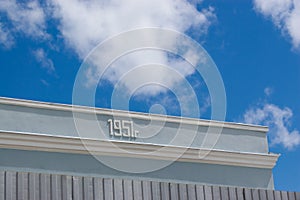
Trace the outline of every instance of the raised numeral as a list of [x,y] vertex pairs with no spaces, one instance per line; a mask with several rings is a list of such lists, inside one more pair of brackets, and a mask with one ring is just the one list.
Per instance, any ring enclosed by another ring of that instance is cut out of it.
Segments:
[[133,123],[132,121],[124,120],[120,120],[108,119],[109,133],[111,136],[122,137],[132,138],[136,138],[138,134],[138,131],[133,129]]

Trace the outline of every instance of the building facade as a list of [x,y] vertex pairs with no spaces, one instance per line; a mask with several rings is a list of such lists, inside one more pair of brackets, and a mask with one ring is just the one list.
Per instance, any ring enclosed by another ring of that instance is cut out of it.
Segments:
[[272,172],[279,155],[268,152],[267,127],[233,123],[212,121],[132,112],[39,102],[6,98],[0,98],[0,195],[0,199],[12,199],[19,197],[27,199],[82,199],[86,194],[86,199],[127,199],[147,198],[158,199],[164,198],[179,199],[196,199],[202,197],[218,199],[216,195],[221,195],[225,199],[244,199],[248,196],[254,199],[256,194],[263,199],[269,195],[284,197],[299,198],[298,193],[275,193]]

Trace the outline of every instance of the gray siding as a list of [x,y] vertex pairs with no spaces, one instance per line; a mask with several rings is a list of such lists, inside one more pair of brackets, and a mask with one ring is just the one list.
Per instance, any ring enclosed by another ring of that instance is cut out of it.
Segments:
[[295,192],[275,191],[271,190],[242,188],[211,186],[196,184],[190,184],[161,182],[145,180],[139,180],[119,179],[92,177],[86,177],[66,175],[48,174],[20,172],[6,171],[0,171],[0,200],[16,200],[14,199],[31,200],[39,199],[46,200],[69,200],[76,199],[80,200],[125,199],[146,199],[155,200],[172,199],[213,200],[221,199],[222,200],[300,200],[300,192]]

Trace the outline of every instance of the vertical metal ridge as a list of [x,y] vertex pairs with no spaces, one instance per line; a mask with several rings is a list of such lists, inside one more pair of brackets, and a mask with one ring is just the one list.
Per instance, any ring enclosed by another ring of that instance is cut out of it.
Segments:
[[217,186],[213,186],[189,183],[189,184],[184,183],[166,182],[143,180],[136,180],[120,178],[107,178],[84,176],[78,176],[28,172],[0,171],[0,200],[14,200],[18,199],[27,200],[27,199],[34,200],[42,199],[43,200],[93,200],[114,199],[119,200],[123,199],[128,200],[157,200],[172,199],[208,200],[300,200],[300,192],[277,191],[264,189],[254,189],[237,187]]

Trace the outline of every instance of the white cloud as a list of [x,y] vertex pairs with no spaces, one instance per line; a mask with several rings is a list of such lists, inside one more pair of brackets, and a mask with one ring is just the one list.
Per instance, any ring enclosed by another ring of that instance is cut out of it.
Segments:
[[244,122],[251,124],[260,124],[269,126],[270,130],[269,135],[271,141],[271,145],[281,144],[288,149],[292,149],[300,144],[300,134],[298,130],[290,130],[291,120],[293,113],[291,109],[286,107],[285,108],[281,108],[273,104],[266,104],[251,108],[245,112],[244,117]]
[[273,88],[269,87],[266,87],[264,90],[264,92],[267,97],[271,96],[273,92]]
[[[83,59],[95,46],[107,38],[122,32],[138,28],[151,27],[158,27],[172,29],[183,33],[192,28],[196,28],[198,36],[206,33],[207,29],[215,18],[213,7],[198,11],[194,5],[185,0],[154,0],[150,1],[146,0],[135,0],[119,1],[115,0],[109,1],[103,1],[89,0],[85,1],[75,0],[52,0],[52,10],[54,15],[60,22],[59,30],[64,38],[67,45],[75,50],[79,57]],[[128,56],[114,64],[105,78],[114,83],[123,75],[131,71],[130,76],[135,78],[127,78],[124,84],[130,93],[137,85],[150,81],[161,83],[171,87],[180,79],[175,77],[171,77],[169,71],[164,68],[149,69],[147,72],[138,73],[139,70],[132,71],[133,68],[139,65],[150,63],[157,63],[168,66],[172,66],[175,70],[179,70],[183,76],[187,76],[195,71],[180,59],[170,59],[166,52],[140,51]],[[102,71],[102,69],[91,68],[86,72],[88,80],[87,85],[97,84],[98,71]],[[152,87],[144,87],[144,90],[140,90],[142,93],[152,95],[157,94],[164,89],[161,87],[154,86]],[[94,61],[106,59],[107,55],[96,55]],[[175,38],[166,38],[168,42],[175,45],[177,41]],[[151,35],[144,36],[155,40],[157,36]],[[196,57],[190,53],[187,58],[193,59]],[[105,54],[112,54],[114,50],[108,50]]]
[[291,37],[292,43],[295,48],[299,48],[300,46],[300,31],[299,27],[300,21],[300,1],[298,0],[254,0],[255,9],[266,17],[271,18],[274,24],[283,31],[284,35],[286,33]]
[[295,47],[299,47],[300,45],[300,30],[299,26],[300,22],[300,1],[298,0],[294,0],[294,8],[290,14],[290,16],[287,20],[286,25],[288,31],[292,38],[292,41]]
[[[101,42],[110,37],[122,32],[138,28],[151,27],[159,27],[167,29],[172,29],[182,33],[192,29],[194,34],[198,37],[206,34],[209,27],[216,18],[213,7],[207,7],[197,11],[196,7],[200,5],[202,1],[172,0],[154,0],[150,1],[144,0],[131,0],[121,1],[113,0],[109,1],[87,0],[51,0],[45,3],[44,7],[41,6],[38,0],[31,0],[23,2],[15,0],[0,0],[0,13],[5,15],[9,21],[3,22],[8,29],[4,29],[0,23],[0,44],[4,41],[13,41],[13,35],[22,34],[28,37],[40,39],[51,39],[51,36],[46,32],[47,28],[47,18],[55,19],[58,23],[57,27],[67,46],[76,52],[79,58],[83,60],[92,49]],[[187,62],[175,56],[170,56],[167,52],[146,50],[132,53],[114,63],[104,77],[115,85],[123,75],[132,72],[123,82],[125,86],[126,92],[131,93],[137,86],[141,86],[145,83],[149,82],[160,83],[166,87],[161,87],[154,85],[142,88],[139,93],[150,95],[156,95],[173,87],[186,77],[194,73],[194,68],[190,66]],[[38,49],[32,52],[37,61],[50,73],[56,72],[53,61],[49,59],[44,49]],[[91,68],[86,71],[87,85],[98,84],[97,76],[100,67],[96,65],[98,68]],[[179,44],[176,38],[169,37],[164,39],[156,40],[159,35],[144,35],[157,43],[162,41],[175,46]],[[195,55],[194,51],[187,49],[185,56],[191,63],[197,63],[202,55]],[[137,70],[133,70],[136,66],[153,63],[156,67],[149,66],[146,71]],[[107,51],[105,55],[96,55],[95,59],[95,63],[113,52],[113,47],[112,50]],[[181,101],[190,101],[189,95]],[[180,72],[180,75],[172,76],[172,75]],[[160,63],[160,68],[155,65]]]
[[0,21],[0,45],[4,46],[5,48],[9,48],[14,44],[13,39],[9,31],[5,29],[2,23]]
[[25,3],[26,2],[16,2],[16,0],[0,0],[0,12],[1,12],[5,13],[7,17],[10,21],[12,25],[12,30],[10,31],[19,32],[25,34],[26,36],[42,38],[50,36],[45,32],[46,26],[45,22],[46,18],[46,17],[44,12],[37,0],[32,0]]
[[58,0],[52,0],[54,16],[60,20],[60,30],[68,45],[74,48],[79,55],[83,58],[100,42],[109,37],[124,31],[144,27],[161,27],[174,29],[183,32],[194,26],[200,26],[202,31],[206,30],[210,24],[210,19],[215,17],[211,8],[199,12],[193,5],[184,0],[154,0],[150,1],[144,0],[135,0],[119,1],[115,0],[109,1],[105,1],[89,0],[85,1],[75,0],[66,0],[62,1]]
[[206,96],[200,103],[200,111],[201,115],[207,112],[211,107],[211,100],[210,96]]
[[55,72],[55,68],[52,60],[48,58],[46,53],[42,48],[38,49],[34,51],[33,52],[34,55],[39,64],[41,64],[41,67],[47,70],[48,74],[49,72],[50,74]]
[[50,85],[46,80],[42,79],[41,80],[40,79],[41,83],[45,85],[45,86],[49,86]]
[[[167,52],[156,50],[145,50],[141,51],[136,51],[125,56],[115,61],[112,65],[106,72],[103,77],[113,83],[117,83],[119,80],[128,89],[128,93],[132,93],[137,87],[147,83],[155,83],[160,84],[167,88],[160,87],[154,84],[147,87],[143,87],[137,94],[142,94],[155,95],[161,92],[166,91],[166,88],[171,89],[175,84],[177,82],[181,80],[186,76],[190,75],[194,72],[194,68],[190,66],[183,60],[179,58],[175,59],[176,58],[169,59],[167,53]],[[92,78],[96,75],[93,73],[89,75],[89,80],[98,81]]]

